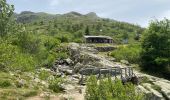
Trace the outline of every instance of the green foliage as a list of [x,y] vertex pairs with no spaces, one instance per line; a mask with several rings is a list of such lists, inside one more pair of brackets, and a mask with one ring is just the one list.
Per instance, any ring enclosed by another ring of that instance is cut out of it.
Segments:
[[56,51],[57,53],[57,57],[56,55],[57,59],[65,59],[69,57],[69,52],[67,48],[67,44],[62,44],[64,45],[60,45],[57,49]]
[[1,80],[0,83],[0,87],[3,88],[11,86],[11,82],[8,80]]
[[56,35],[56,38],[62,42],[63,43],[67,43],[71,41],[73,36],[69,33],[65,32],[63,33],[62,33],[58,35]]
[[170,75],[170,71],[168,70],[170,67],[170,21],[166,19],[165,19],[161,21],[157,21],[157,20],[151,22],[149,27],[146,31],[143,37],[142,46],[143,52],[142,50],[141,57],[143,69],[150,71],[155,71],[166,74],[167,76]]
[[0,0],[0,36],[5,36],[7,33],[9,26],[10,28],[10,22],[9,24],[10,20],[10,19],[12,15],[14,10],[14,6],[12,5],[8,5],[6,2],[6,0]]
[[0,99],[5,100],[19,100],[17,99],[22,100],[26,99],[26,97],[30,97],[35,96],[39,93],[35,90],[31,90],[17,89],[3,89],[5,90],[1,91],[0,92],[1,96],[0,94]]
[[52,91],[57,93],[63,91],[62,87],[61,89],[61,83],[64,81],[60,78],[56,78],[56,79],[50,81],[49,88],[49,89],[54,90]]
[[93,76],[89,78],[86,86],[87,86],[86,91],[86,99],[89,100],[99,100],[99,95],[98,91],[97,78],[96,80],[95,76]]
[[89,27],[87,26],[85,31],[85,35],[90,35]]
[[120,80],[118,80],[112,81],[110,77],[107,79],[102,79],[98,82],[95,76],[92,76],[88,79],[87,84],[86,93],[85,98],[88,100],[143,100],[143,95],[138,93],[135,91],[135,87],[134,85],[129,83],[125,85],[124,86]]
[[50,75],[50,73],[49,72],[45,70],[41,70],[41,72],[39,74],[39,78],[42,80],[46,80]]
[[39,48],[40,44],[40,39],[37,37],[39,36],[37,36],[32,33],[27,32],[25,29],[23,31],[17,34],[16,35],[16,41],[13,42],[17,43],[15,44],[21,48],[22,52],[27,53],[34,54],[38,52],[40,47]]
[[[122,43],[122,40],[124,40],[124,38],[128,39],[128,43],[139,42],[135,40],[135,38],[137,33],[140,34],[142,33],[144,29],[139,26],[123,22],[119,22],[114,20],[106,19],[97,17],[95,14],[90,14],[84,15],[71,12],[66,14],[60,15],[52,15],[48,14],[34,13],[27,12],[22,14],[18,14],[14,17],[17,17],[18,22],[23,23],[29,28],[30,28],[30,31],[37,31],[37,33],[45,33],[54,36],[56,35],[58,39],[62,42],[83,42],[79,40],[82,39],[84,34],[89,35],[107,35],[113,37],[115,42],[118,43]],[[42,21],[45,23],[41,24],[35,24],[35,22],[41,22]]]
[[1,41],[0,44],[0,69],[3,70],[15,70],[19,69],[25,71],[32,70],[34,67],[34,62],[32,57],[26,54],[21,53],[19,49],[18,47],[17,49],[17,47],[10,44],[4,41]]
[[110,55],[113,57],[115,57],[118,61],[122,60],[126,60],[132,63],[139,63],[140,61],[140,55],[141,49],[140,45],[136,44],[132,44],[134,45],[126,45],[118,47],[118,49],[117,49],[113,51],[112,51]]

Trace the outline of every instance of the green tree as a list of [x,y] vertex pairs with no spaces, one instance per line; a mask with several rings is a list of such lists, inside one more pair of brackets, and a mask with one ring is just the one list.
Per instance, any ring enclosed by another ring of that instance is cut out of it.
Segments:
[[9,24],[11,16],[12,16],[14,10],[14,6],[12,5],[7,4],[6,1],[7,0],[0,0],[0,36],[3,36],[7,34],[7,31],[10,24]]
[[153,70],[161,72],[166,72],[168,71],[169,73],[170,75],[170,70],[169,71],[167,70],[170,69],[170,26],[170,20],[166,19],[165,19],[161,21],[156,20],[151,22],[149,27],[146,31],[143,37],[142,46],[143,51],[142,51],[141,55],[142,65],[145,70],[148,70],[153,71]]
[[87,26],[85,30],[85,35],[90,35],[89,27]]

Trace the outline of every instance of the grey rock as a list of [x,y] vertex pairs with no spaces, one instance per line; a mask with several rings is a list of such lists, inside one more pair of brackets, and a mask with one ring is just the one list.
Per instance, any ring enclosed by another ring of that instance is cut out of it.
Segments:
[[80,79],[81,75],[79,74],[76,74],[72,75],[73,78]]
[[72,75],[73,73],[73,71],[69,69],[68,69],[64,72],[68,75]]
[[120,62],[124,64],[129,65],[129,62],[126,60],[120,60]]
[[17,86],[18,87],[22,87],[26,85],[26,80],[22,79],[20,79],[19,81],[18,79]]
[[70,65],[74,62],[69,58],[65,59],[65,61]]
[[77,63],[74,67],[74,71],[75,73],[79,72],[80,69],[83,68],[84,65],[79,63]]

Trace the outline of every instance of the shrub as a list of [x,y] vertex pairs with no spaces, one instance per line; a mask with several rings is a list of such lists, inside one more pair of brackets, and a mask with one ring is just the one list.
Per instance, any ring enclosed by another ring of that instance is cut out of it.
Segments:
[[92,76],[88,79],[87,84],[86,93],[85,98],[88,100],[143,100],[143,95],[136,92],[135,87],[134,85],[130,83],[123,85],[121,81],[120,80],[116,80],[113,82],[110,77],[107,79],[102,79],[98,82],[95,76]]
[[72,35],[69,33],[61,33],[60,35],[56,35],[56,38],[59,40],[63,43],[67,43],[71,41],[72,39]]
[[0,83],[0,87],[2,88],[11,86],[11,82],[7,80],[1,80]]
[[4,41],[2,43],[0,40],[0,66],[1,64],[0,69],[3,70],[17,70],[19,69],[23,71],[29,71],[35,68],[35,62],[32,56],[29,56],[31,55],[21,53],[18,47],[16,46],[14,46],[9,43]]
[[14,42],[16,43],[19,48],[20,46],[20,49],[23,50],[21,51],[25,53],[36,54],[38,51],[39,53],[40,45],[41,40],[38,38],[39,37],[35,35],[31,32],[29,32],[24,30],[16,34],[16,38],[17,38]]
[[45,70],[41,70],[41,72],[39,74],[39,78],[42,80],[46,80],[50,75],[50,73],[49,72]]
[[112,52],[111,51],[111,56],[116,58],[118,60],[124,60],[122,59],[127,60],[132,63],[139,63],[140,59],[140,55],[141,49],[140,45],[136,45],[138,44],[135,45],[121,46],[117,49]]
[[57,78],[54,80],[52,80],[48,83],[51,83],[49,85],[49,89],[53,90],[52,91],[57,93],[63,91],[63,87],[62,89],[61,84],[63,81],[61,78]]

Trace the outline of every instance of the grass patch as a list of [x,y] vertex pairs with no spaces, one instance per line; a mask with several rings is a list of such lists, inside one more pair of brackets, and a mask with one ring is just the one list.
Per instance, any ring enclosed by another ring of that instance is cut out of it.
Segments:
[[36,90],[22,89],[0,89],[0,100],[23,100],[28,97],[36,96],[38,93]]

